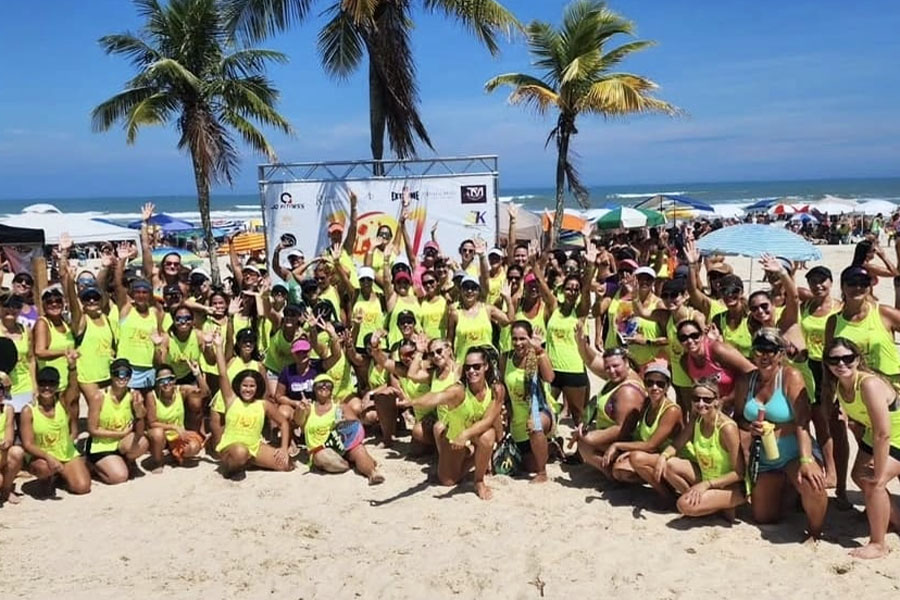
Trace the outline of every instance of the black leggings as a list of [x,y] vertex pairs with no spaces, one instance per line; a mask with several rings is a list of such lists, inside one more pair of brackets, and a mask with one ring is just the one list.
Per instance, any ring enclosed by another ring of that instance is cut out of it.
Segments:
[[817,405],[821,402],[821,398],[823,383],[823,363],[819,360],[808,358],[808,365],[812,374],[815,385],[815,392],[814,397],[810,398],[811,405]]

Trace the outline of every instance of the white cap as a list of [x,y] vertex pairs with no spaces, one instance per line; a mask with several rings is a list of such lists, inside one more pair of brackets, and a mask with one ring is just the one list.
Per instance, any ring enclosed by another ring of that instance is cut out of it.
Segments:
[[358,268],[357,274],[359,279],[367,278],[375,280],[375,272],[373,268],[368,266],[362,266]]
[[190,272],[190,276],[197,274],[204,276],[207,279],[211,279],[211,277],[209,273],[204,269],[200,267],[197,267]]
[[654,269],[648,266],[641,266],[633,272],[635,276],[643,275],[647,275],[653,278],[658,277]]
[[303,252],[295,248],[287,252],[286,256],[289,258],[296,256],[298,257],[305,258]]
[[461,286],[466,283],[474,283],[480,287],[480,283],[478,279],[473,276],[469,274],[466,274],[462,279],[461,283],[460,281],[460,286]]
[[243,266],[242,269],[245,271],[252,271],[256,273],[256,274],[260,274],[260,272],[259,267],[258,267],[254,264],[250,263]]
[[404,265],[409,268],[410,268],[410,266],[409,262],[405,259],[401,257],[397,257],[394,261],[392,265],[392,267],[399,265]]
[[497,256],[501,257],[501,258],[505,256],[503,251],[499,248],[493,247],[487,253],[489,257],[492,256]]

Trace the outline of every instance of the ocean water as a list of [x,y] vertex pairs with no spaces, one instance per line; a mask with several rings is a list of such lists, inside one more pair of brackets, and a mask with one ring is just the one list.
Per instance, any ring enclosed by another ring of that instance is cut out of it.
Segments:
[[[825,179],[821,180],[689,183],[607,186],[594,186],[590,188],[590,199],[593,207],[609,204],[632,205],[647,197],[657,194],[683,195],[712,204],[731,204],[744,205],[766,198],[785,198],[787,202],[802,203],[820,199],[827,195],[858,200],[881,199],[900,204],[900,178],[862,178],[858,179]],[[151,197],[143,196],[0,200],[0,217],[20,212],[26,206],[38,203],[52,204],[63,212],[89,212],[114,221],[127,221],[139,218],[141,205],[149,200],[156,205],[157,210],[187,220],[198,220],[195,196],[185,195]],[[260,198],[258,194],[216,194],[211,201],[213,218],[219,220],[242,220],[260,217]],[[513,200],[529,209],[538,211],[554,205],[555,192],[553,188],[536,188],[506,187],[501,176],[499,193],[501,200]],[[573,200],[567,205],[575,207]]]

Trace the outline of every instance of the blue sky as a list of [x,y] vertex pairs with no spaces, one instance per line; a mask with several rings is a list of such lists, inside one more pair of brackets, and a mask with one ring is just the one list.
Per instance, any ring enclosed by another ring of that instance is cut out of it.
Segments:
[[[582,117],[574,144],[584,181],[593,185],[612,184],[888,176],[900,176],[900,72],[895,64],[900,52],[900,6],[894,1],[843,2],[794,0],[790,2],[619,0],[609,5],[636,22],[638,37],[656,40],[659,44],[624,63],[622,69],[642,74],[660,83],[660,96],[688,111],[685,118],[651,116],[614,121]],[[193,181],[188,158],[175,149],[177,135],[171,128],[144,129],[133,146],[126,145],[120,128],[100,135],[90,132],[90,110],[120,89],[132,73],[125,59],[103,55],[96,38],[141,26],[133,6],[125,0],[5,0],[0,33],[0,198],[112,196],[193,193]],[[413,40],[418,66],[424,119],[439,155],[499,154],[503,187],[553,186],[555,149],[542,146],[553,121],[506,104],[506,92],[484,93],[483,82],[501,72],[530,71],[530,58],[521,40],[504,45],[501,56],[493,59],[458,25],[433,15],[416,13]],[[334,82],[321,72],[315,50],[315,35],[322,20],[317,18],[262,45],[289,53],[291,61],[269,71],[283,95],[280,109],[298,131],[295,137],[270,134],[281,159],[288,161],[363,159],[368,157],[368,114],[365,70],[345,82]],[[555,0],[508,0],[506,4],[524,21],[537,19],[558,23],[565,2]],[[257,157],[246,153],[233,193],[254,192]]]

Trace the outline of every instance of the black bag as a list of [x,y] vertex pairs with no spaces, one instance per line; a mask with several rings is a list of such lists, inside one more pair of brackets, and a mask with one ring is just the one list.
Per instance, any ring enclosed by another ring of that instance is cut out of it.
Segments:
[[493,473],[496,475],[515,475],[520,469],[522,458],[517,445],[513,439],[511,433],[506,433],[495,449],[492,456]]

